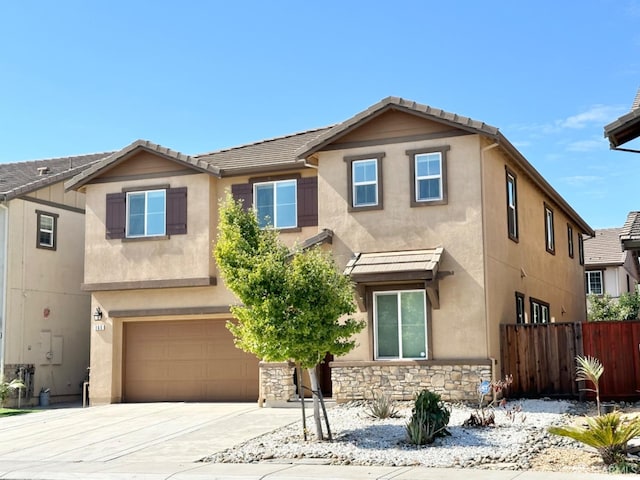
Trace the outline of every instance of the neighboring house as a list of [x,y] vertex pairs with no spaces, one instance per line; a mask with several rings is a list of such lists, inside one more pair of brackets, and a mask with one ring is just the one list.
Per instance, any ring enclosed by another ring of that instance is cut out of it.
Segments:
[[638,270],[638,260],[637,253],[621,249],[620,240],[621,228],[610,228],[595,231],[594,237],[584,239],[585,270],[585,285],[586,293],[598,295],[608,294],[613,298],[618,298],[622,293],[635,292],[640,279],[640,274]]
[[286,243],[323,244],[355,283],[360,316],[368,325],[357,337],[357,349],[331,362],[331,390],[337,402],[369,397],[381,390],[407,400],[420,388],[429,388],[449,399],[476,399],[479,380],[500,377],[500,324],[579,321],[585,318],[582,236],[594,234],[587,224],[494,126],[391,96],[338,125],[192,157],[140,140],[85,170],[65,184],[67,188],[85,192],[87,205],[84,290],[92,292],[92,310],[100,309],[104,317],[94,325],[91,337],[91,403],[182,400],[255,400],[260,396],[273,406],[294,396],[293,369],[289,364],[263,363],[236,348],[224,324],[230,319],[229,306],[236,301],[220,280],[211,252],[218,220],[217,207],[227,191],[256,209],[261,221],[271,220]]
[[77,192],[66,192],[62,183],[107,154],[90,155],[14,163],[0,164],[0,373],[7,379],[22,377],[28,388],[20,393],[22,405],[37,403],[40,389],[49,389],[50,401],[77,400],[86,377],[89,357],[90,296],[80,290],[83,274],[84,228],[84,195]]

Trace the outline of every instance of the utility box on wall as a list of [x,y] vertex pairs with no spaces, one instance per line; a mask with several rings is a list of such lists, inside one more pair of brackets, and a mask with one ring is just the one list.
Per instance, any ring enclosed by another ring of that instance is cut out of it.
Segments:
[[63,358],[62,354],[63,350],[63,336],[58,335],[54,335],[49,331],[40,331],[40,340],[39,361],[40,365],[61,365]]

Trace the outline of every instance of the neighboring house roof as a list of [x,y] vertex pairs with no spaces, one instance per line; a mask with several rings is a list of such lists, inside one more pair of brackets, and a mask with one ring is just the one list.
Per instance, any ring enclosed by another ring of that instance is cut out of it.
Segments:
[[594,231],[510,142],[500,133],[499,129],[485,123],[439,109],[397,97],[388,97],[347,120],[328,129],[316,138],[310,141],[298,150],[297,155],[299,159],[305,159],[367,122],[388,111],[394,110],[416,115],[429,120],[446,124],[455,128],[484,136],[491,139],[507,153],[528,175],[536,185],[556,203],[559,207],[563,209],[582,231],[591,236]]
[[52,184],[62,181],[79,173],[93,163],[109,156],[113,152],[105,152],[92,154],[48,159],[0,164],[0,201],[6,201]]
[[[609,139],[610,148],[615,149],[620,149],[619,146],[637,138],[640,137],[640,88],[635,98],[630,112],[620,117],[613,122],[604,127],[604,136]],[[635,152],[639,150],[629,150]]]
[[625,223],[620,232],[620,242],[622,243],[622,247],[626,250],[640,249],[640,212],[636,211],[631,211],[628,215]]
[[299,167],[303,162],[296,154],[297,150],[301,148],[321,135],[331,129],[331,127],[324,127],[266,140],[232,148],[202,154],[195,156],[200,160],[204,161],[214,166],[218,169],[220,176],[238,175],[247,172],[252,173],[263,170],[271,171],[278,169]]
[[628,253],[622,250],[620,242],[620,233],[622,229],[619,228],[597,229],[594,237],[584,239],[584,258],[586,267],[597,266],[618,266],[624,264]]
[[67,190],[79,188],[113,167],[142,151],[147,151],[155,154],[163,158],[182,164],[191,168],[216,175],[220,174],[215,167],[205,162],[146,140],[137,140],[119,151],[113,152],[94,165],[77,175],[72,179],[64,184]]

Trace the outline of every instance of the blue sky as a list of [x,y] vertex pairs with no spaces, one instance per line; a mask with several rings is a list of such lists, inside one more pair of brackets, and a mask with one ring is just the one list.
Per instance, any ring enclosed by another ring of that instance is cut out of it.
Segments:
[[0,163],[121,149],[140,137],[191,155],[336,123],[346,119],[387,96],[399,96],[496,125],[593,228],[621,226],[630,210],[640,210],[640,154],[610,151],[602,127],[628,111],[640,85],[640,0],[530,1],[320,1],[141,1],[32,0],[0,3]]

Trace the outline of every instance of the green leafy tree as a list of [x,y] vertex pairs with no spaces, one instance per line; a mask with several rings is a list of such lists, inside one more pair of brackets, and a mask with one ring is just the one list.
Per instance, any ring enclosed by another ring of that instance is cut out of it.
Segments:
[[[219,209],[218,239],[214,251],[215,258],[226,285],[243,304],[230,308],[237,322],[228,322],[227,327],[234,334],[236,346],[266,361],[280,362],[290,360],[308,370],[313,392],[320,391],[315,367],[324,359],[326,354],[343,355],[355,347],[353,335],[364,328],[364,323],[345,316],[355,312],[352,285],[347,277],[338,272],[331,256],[318,248],[291,251],[281,243],[275,230],[260,228],[254,210],[245,210],[229,193]],[[318,398],[314,394],[314,415],[318,439],[324,439],[320,418]]]
[[620,320],[633,320],[638,319],[640,311],[640,294],[636,292],[634,293],[624,293],[619,297],[618,302],[618,314]]
[[638,319],[640,314],[640,293],[635,292],[633,293],[623,293],[617,300],[612,298],[610,294],[596,295],[592,294],[588,296],[588,303],[589,307],[588,316],[588,321],[607,321],[630,320]]

